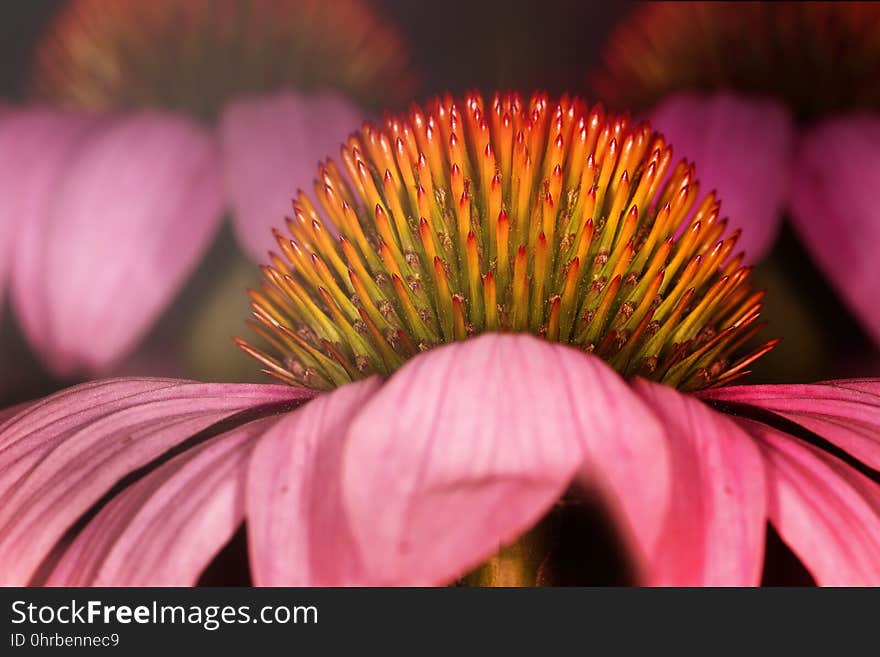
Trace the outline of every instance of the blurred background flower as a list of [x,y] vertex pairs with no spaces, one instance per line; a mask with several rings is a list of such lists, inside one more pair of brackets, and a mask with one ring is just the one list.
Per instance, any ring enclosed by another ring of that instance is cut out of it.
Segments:
[[[680,150],[701,163],[703,184],[717,188],[729,202],[726,209],[737,225],[747,226],[745,248],[755,260],[767,254],[776,241],[784,215],[788,218],[798,241],[826,276],[841,300],[875,344],[880,344],[880,307],[875,290],[880,279],[880,216],[873,192],[880,180],[880,86],[876,82],[880,64],[880,4],[839,2],[661,2],[635,5],[610,35],[600,65],[593,66],[592,81],[599,94],[610,103],[644,111]],[[875,348],[864,344],[865,363],[879,374]],[[785,268],[800,287],[809,289],[815,278],[798,276],[796,267]]]
[[380,17],[369,0],[198,0],[118,1],[108,5],[100,0],[75,0],[60,13],[38,44],[30,85],[33,96],[66,106],[113,110],[166,109],[201,118],[215,125],[236,235],[249,254],[259,260],[271,244],[270,229],[276,218],[291,212],[287,200],[298,187],[311,188],[315,161],[336,150],[352,127],[358,125],[369,109],[396,108],[415,92],[415,76],[410,67],[408,52],[396,28]]
[[[414,92],[414,78],[402,40],[367,1],[351,0],[329,3],[313,0],[124,1],[111,3],[75,0],[62,8],[36,44],[35,64],[28,84],[36,103],[7,111],[0,128],[4,237],[13,308],[28,342],[56,377],[107,372],[125,357],[166,307],[210,245],[227,206],[245,252],[258,258],[272,241],[268,225],[291,211],[288,200],[298,187],[311,187],[314,161],[333,151],[371,108],[400,104]],[[168,373],[166,363],[159,357],[149,369]]]

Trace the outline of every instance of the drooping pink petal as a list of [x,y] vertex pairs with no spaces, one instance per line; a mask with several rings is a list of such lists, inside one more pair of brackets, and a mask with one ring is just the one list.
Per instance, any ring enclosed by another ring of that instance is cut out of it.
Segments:
[[247,507],[247,523],[252,572],[255,584],[270,586],[331,586],[367,584],[342,502],[340,481],[342,452],[346,430],[352,418],[374,393],[381,383],[377,378],[344,386],[328,394],[322,395],[280,421],[261,439],[254,450],[248,474]]
[[[600,452],[590,449],[604,439],[615,446],[604,453],[622,453],[619,443],[626,437],[652,437],[657,424],[641,424],[639,409],[623,401],[609,410],[602,402],[627,387],[613,371],[594,357],[526,335],[489,335],[435,349],[408,362],[371,398],[352,421],[343,454],[343,497],[367,575],[373,584],[445,584],[475,566],[534,524],[562,494],[585,459],[591,459]],[[653,448],[648,454],[656,459],[630,484],[629,500],[638,500],[663,516],[667,472],[665,454]],[[605,461],[595,464],[597,471],[607,467],[613,479],[615,469]],[[628,410],[635,410],[628,427]]]
[[242,411],[269,404],[283,404],[310,397],[312,392],[283,386],[264,385],[205,384],[167,379],[117,379],[88,383],[58,393],[27,407],[0,425],[0,553],[0,584],[25,584],[62,534],[120,480],[194,434]]
[[651,112],[650,118],[653,126],[664,134],[673,147],[676,159],[686,158],[696,163],[698,177],[703,193],[715,189],[721,202],[721,217],[729,217],[731,227],[744,229],[737,247],[745,251],[749,260],[755,261],[765,254],[774,240],[781,220],[780,211],[787,197],[789,164],[793,135],[792,121],[784,106],[774,101],[734,96],[727,92],[709,96],[676,94],[666,99]]
[[880,174],[880,115],[859,115],[833,119],[819,125],[801,138],[794,166],[790,203],[793,224],[805,245],[839,294],[874,339],[880,345],[880,306],[877,302],[877,285],[880,280],[880,259],[876,256],[880,245],[880,208],[876,200],[876,189]]
[[756,422],[742,419],[738,421],[756,439],[763,452],[767,471],[768,495],[768,516],[781,537],[812,574],[820,586],[880,586],[880,486],[841,461],[798,439]]
[[245,478],[248,458],[255,440],[277,421],[277,416],[248,423],[189,450],[167,462],[125,490],[108,503],[84,528],[65,551],[45,584],[52,586],[193,586],[205,568],[231,537],[244,519]]
[[727,387],[702,392],[701,396],[707,399],[744,404],[771,411],[800,425],[841,448],[876,470],[880,470],[880,379],[863,379],[833,381],[816,384],[764,385]]
[[664,428],[659,419],[631,388],[601,359],[590,356],[585,357],[567,347],[558,347],[558,364],[562,383],[568,391],[574,391],[564,412],[570,414],[576,425],[585,428],[578,434],[586,456],[579,476],[579,483],[591,490],[595,490],[610,509],[618,533],[628,547],[631,564],[639,581],[649,578],[650,565],[663,529],[665,510],[669,501],[671,457]]
[[292,215],[291,200],[300,188],[312,194],[319,161],[338,154],[339,148],[349,134],[360,127],[365,115],[347,100],[336,94],[326,93],[310,95],[289,91],[284,91],[271,95],[246,98],[233,102],[225,109],[220,122],[220,134],[223,153],[227,191],[233,210],[233,220],[240,243],[249,255],[262,262],[268,250],[277,248],[271,234],[271,227],[283,227],[284,218]]
[[659,585],[690,586],[754,586],[759,584],[762,570],[766,517],[765,475],[760,451],[749,436],[731,420],[713,411],[695,399],[681,394],[669,387],[639,380],[635,385],[637,390],[664,422],[671,450],[672,475],[670,506],[662,536],[652,560],[649,583]]
[[[177,291],[206,248],[221,217],[222,189],[217,150],[207,132],[185,119],[151,113],[104,120],[69,155],[48,193],[51,200],[30,236],[31,244],[14,262],[16,303],[27,332],[46,336],[35,344],[51,369],[60,376],[81,370],[101,372],[126,353],[139,339]],[[35,258],[40,268],[35,271],[34,262],[24,258]],[[29,306],[37,302],[37,312]]]
[[[7,112],[0,123],[0,271],[11,275],[12,298],[18,317],[31,343],[40,351],[48,350],[49,340],[45,288],[48,277],[60,275],[57,263],[48,265],[46,249],[47,225],[51,207],[56,201],[59,184],[78,148],[98,121],[94,115],[36,107]],[[0,301],[2,297],[4,276],[0,274]],[[71,235],[63,232],[58,238],[68,241]]]

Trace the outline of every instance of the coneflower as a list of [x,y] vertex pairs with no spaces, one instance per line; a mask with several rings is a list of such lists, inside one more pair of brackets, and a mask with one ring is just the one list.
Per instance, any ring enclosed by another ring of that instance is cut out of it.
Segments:
[[[241,245],[254,259],[261,259],[271,241],[269,227],[288,210],[288,197],[313,178],[312,164],[332,150],[367,110],[402,102],[413,93],[415,76],[398,32],[365,0],[197,0],[119,1],[73,0],[62,9],[37,44],[31,86],[37,104],[7,112],[0,120],[0,226],[0,253],[11,252],[11,302],[28,341],[53,373],[66,377],[111,371],[133,348],[184,283],[215,236],[227,207]],[[41,260],[62,257],[67,265],[64,276],[47,275]],[[6,267],[0,268],[0,286],[6,285]]]
[[[546,519],[585,499],[598,502],[610,518],[632,580],[639,583],[755,585],[761,581],[768,521],[820,585],[880,583],[880,380],[851,380],[808,385],[723,387],[775,342],[736,357],[756,329],[761,294],[752,291],[714,196],[700,197],[692,164],[672,165],[672,148],[652,129],[573,98],[495,96],[488,104],[475,94],[459,99],[444,97],[376,126],[368,123],[343,145],[341,165],[326,161],[319,167],[315,203],[302,193],[266,274],[266,286],[253,294],[257,329],[269,345],[265,352],[242,343],[276,377],[294,385],[203,384],[163,379],[118,379],[87,384],[0,414],[0,579],[5,583],[92,584],[192,584],[245,521],[252,580],[261,585],[488,584],[565,583],[564,546]],[[713,387],[693,394],[676,390]]]

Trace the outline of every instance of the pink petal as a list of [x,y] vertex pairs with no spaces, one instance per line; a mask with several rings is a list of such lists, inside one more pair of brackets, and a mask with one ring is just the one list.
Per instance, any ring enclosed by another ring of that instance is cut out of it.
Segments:
[[340,485],[340,468],[346,430],[353,416],[374,393],[381,383],[377,378],[340,387],[332,393],[319,396],[304,407],[281,420],[259,442],[254,451],[248,474],[247,508],[249,547],[254,582],[258,585],[279,586],[328,586],[367,584],[342,503]]
[[128,488],[106,505],[88,524],[65,551],[46,584],[52,586],[193,586],[205,568],[216,554],[230,539],[244,519],[244,497],[247,462],[253,443],[278,418],[267,418],[252,422],[215,438],[174,458]]
[[[26,151],[23,157],[18,151],[17,140],[22,137],[14,130],[15,120],[10,124],[9,120],[12,116],[6,107],[0,107],[0,198],[2,202],[0,206],[0,308],[2,308],[10,260],[20,219],[13,210],[11,206],[23,191],[22,189],[15,190],[12,184],[11,176],[16,169],[13,163],[21,165],[21,160],[26,158],[32,154]],[[10,193],[10,186],[14,193]]]
[[585,460],[579,478],[580,483],[590,489],[595,489],[610,508],[618,532],[630,549],[630,558],[639,578],[645,579],[663,530],[665,510],[669,502],[671,457],[664,428],[656,416],[634,391],[603,360],[565,348],[559,348],[559,366],[563,382],[569,391],[576,391],[566,410],[578,426],[587,427],[579,436],[585,451]]
[[880,486],[841,461],[796,438],[749,420],[740,420],[741,424],[754,436],[763,450],[768,476],[768,515],[781,537],[810,571],[820,586],[880,586]]
[[877,303],[877,285],[880,280],[880,260],[876,257],[880,244],[880,211],[876,199],[876,190],[880,174],[880,115],[860,115],[830,120],[817,126],[802,138],[795,163],[790,202],[793,223],[808,250],[847,304],[880,345],[880,307]]
[[241,99],[230,104],[221,116],[220,129],[227,187],[234,214],[235,227],[241,245],[257,261],[264,261],[268,250],[278,250],[270,232],[272,227],[283,228],[285,217],[292,214],[291,201],[300,187],[311,195],[319,161],[337,154],[340,146],[351,132],[359,128],[365,114],[341,96],[334,94],[307,95],[283,90],[273,95]]
[[805,385],[772,385],[738,386],[705,391],[700,395],[707,399],[745,404],[771,411],[798,424],[843,449],[876,470],[880,470],[880,379],[862,379],[864,380],[838,381]]
[[730,217],[730,227],[744,229],[738,245],[753,262],[763,256],[775,239],[781,216],[780,212],[787,195],[789,161],[793,135],[792,121],[784,106],[774,101],[752,98],[741,98],[725,92],[708,97],[689,94],[676,94],[666,99],[652,111],[650,118],[655,128],[664,134],[673,147],[676,158],[686,158],[694,162],[703,193],[715,189],[721,202],[721,216]]
[[[93,372],[105,370],[130,350],[175,294],[207,246],[221,217],[222,196],[216,149],[205,131],[185,119],[147,113],[101,123],[70,155],[50,191],[52,200],[31,236],[32,247],[15,260],[16,300],[27,332],[45,333],[45,340],[35,344],[55,374],[64,375],[83,369]],[[42,296],[45,315],[28,306]],[[40,269],[35,275],[33,261],[24,262],[24,256],[36,259]],[[43,324],[42,330],[29,322]]]
[[636,388],[665,424],[672,455],[671,507],[667,515],[663,535],[654,556],[649,583],[659,585],[690,586],[754,586],[759,584],[762,571],[766,516],[765,477],[761,454],[752,440],[734,422],[711,410],[703,404],[668,387],[644,381],[637,381]]
[[63,391],[31,405],[0,425],[0,558],[0,584],[24,584],[65,531],[123,477],[194,434],[241,411],[268,404],[288,403],[311,396],[312,392],[274,385],[206,384],[165,379],[117,379],[89,383]]
[[[527,335],[488,335],[439,348],[411,360],[383,386],[352,421],[343,455],[343,498],[366,571],[373,584],[442,584],[462,575],[534,524],[563,493],[585,457],[593,457],[593,447],[603,441],[615,446],[603,453],[620,452],[624,435],[650,437],[656,426],[642,424],[638,406],[633,408],[625,396],[609,408],[604,402],[628,391],[623,381],[598,359]],[[665,462],[662,458],[628,482],[633,490],[629,497],[650,505],[654,514],[664,509]],[[650,500],[640,498],[647,489],[655,494]],[[631,426],[625,412],[634,410]],[[595,467],[615,469],[603,461]]]
[[[0,293],[7,268],[12,276],[13,300],[19,319],[31,343],[40,351],[48,350],[49,340],[45,288],[48,277],[59,275],[57,266],[47,266],[46,238],[49,233],[48,219],[51,207],[55,202],[59,183],[76,152],[97,122],[92,115],[36,107],[10,112],[0,122]],[[68,242],[70,234],[65,232],[55,238]]]

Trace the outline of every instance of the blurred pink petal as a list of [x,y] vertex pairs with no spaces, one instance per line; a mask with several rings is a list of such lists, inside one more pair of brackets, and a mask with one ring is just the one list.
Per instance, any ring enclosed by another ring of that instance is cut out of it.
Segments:
[[[11,277],[13,300],[20,322],[27,333],[29,341],[41,352],[48,350],[50,342],[45,287],[49,276],[60,276],[59,263],[47,265],[47,234],[52,234],[48,226],[49,217],[56,202],[59,183],[77,149],[86,139],[90,131],[98,122],[94,116],[39,107],[7,112],[0,121],[0,302],[2,298],[6,273]],[[71,234],[63,232],[54,236],[66,242],[71,239]]]
[[66,550],[45,584],[52,586],[153,586],[194,585],[205,568],[216,554],[229,540],[243,521],[246,467],[253,443],[277,418],[267,418],[249,423],[183,453],[158,468],[125,490],[106,505],[87,525]]
[[115,121],[93,134],[70,163],[61,182],[42,238],[46,243],[45,262],[59,263],[63,269],[44,280],[51,342],[46,356],[50,367],[61,375],[81,368],[94,372],[107,368],[135,344],[175,294],[210,243],[221,216],[222,194],[217,151],[207,133],[188,120],[155,114],[138,114]]
[[248,474],[247,506],[249,547],[254,584],[266,586],[329,586],[366,584],[341,497],[340,480],[341,460],[345,434],[352,417],[381,384],[377,377],[342,387],[331,393],[320,396],[301,409],[281,420],[260,440],[254,452]]
[[717,190],[721,205],[721,216],[730,218],[730,227],[744,229],[737,248],[746,251],[748,260],[755,261],[765,254],[774,240],[781,220],[781,210],[787,198],[788,180],[793,134],[792,120],[784,106],[774,101],[752,98],[741,98],[725,92],[711,96],[676,94],[664,100],[651,112],[650,119],[655,128],[664,134],[673,147],[675,159],[685,158],[698,164],[698,177],[703,192]]
[[365,117],[363,112],[339,95],[328,93],[309,95],[284,90],[275,95],[246,98],[231,103],[221,116],[220,131],[227,188],[237,235],[246,252],[259,261],[263,261],[268,250],[277,248],[271,234],[272,227],[282,226],[284,217],[292,215],[291,200],[301,188],[311,195],[319,161],[338,154],[340,145],[347,139],[349,133],[360,125]]
[[[586,453],[585,436],[590,446],[603,441],[616,446],[627,436],[651,435],[656,425],[642,425],[628,403],[605,408],[601,402],[627,389],[622,379],[596,358],[528,336],[490,334],[435,349],[407,363],[373,397],[351,423],[343,456],[343,497],[364,566],[374,584],[443,584],[465,573],[532,526],[565,491]],[[649,505],[655,515],[663,515],[667,471],[663,460],[638,471],[639,479],[629,480],[630,498]],[[597,471],[617,465],[602,461],[595,464]],[[647,489],[656,493],[650,500],[641,495]]]
[[120,479],[196,433],[235,413],[265,404],[287,402],[312,395],[307,391],[277,385],[204,384],[166,379],[117,379],[90,383],[71,388],[34,403],[0,425],[0,557],[0,584],[26,584],[35,570],[64,532]]
[[700,396],[709,399],[746,404],[771,411],[796,423],[836,445],[876,470],[880,470],[880,379],[845,380],[805,385],[780,385],[738,386],[705,391]]
[[[14,161],[20,161],[23,157],[17,152],[16,137],[15,133],[7,129],[5,119],[9,116],[9,112],[5,106],[0,106],[0,196],[4,201],[0,207],[4,207],[5,211],[0,209],[0,310],[2,310],[9,266],[14,241],[20,219],[16,215],[9,207],[16,197],[10,194],[8,174]],[[21,194],[21,189],[16,192]]]
[[877,202],[877,188],[880,181],[880,115],[858,115],[829,120],[810,130],[801,140],[794,168],[790,202],[793,223],[805,245],[843,299],[875,340],[880,345],[880,306],[877,302],[880,277],[880,207]]
[[761,453],[749,436],[732,421],[701,403],[666,386],[638,380],[635,387],[664,423],[671,449],[672,465],[670,507],[663,533],[652,562],[649,583],[656,585],[691,586],[754,586],[759,584],[762,571],[766,516],[765,477]]
[[768,515],[781,537],[822,586],[880,586],[880,486],[841,461],[794,437],[748,420],[739,421],[755,438],[763,450],[768,476]]
[[[18,222],[12,213],[0,211],[0,310],[3,306],[3,296],[6,290],[6,279],[9,268],[9,255],[12,251],[12,242]],[[5,170],[0,172],[1,181],[11,159],[8,154],[9,145],[4,135],[3,121],[10,115],[10,109],[4,104],[0,102],[0,166]],[[1,187],[4,183],[0,182],[0,194],[8,200],[7,192]]]
[[209,139],[200,129],[184,120],[146,114],[118,120],[42,110],[20,111],[2,130],[22,160],[5,161],[4,194],[13,199],[9,210],[21,219],[13,258],[13,301],[20,321],[33,346],[56,374],[63,375],[82,369],[101,370],[126,353],[171,298],[205,248],[220,217],[221,194],[216,155]]

